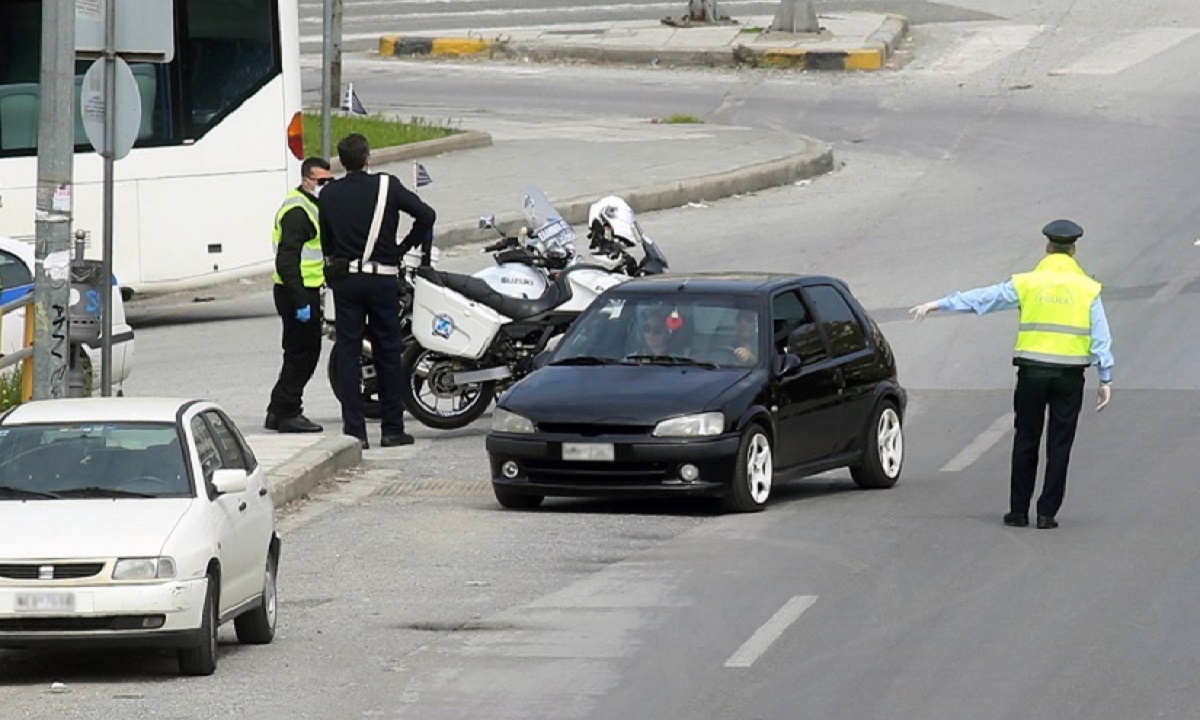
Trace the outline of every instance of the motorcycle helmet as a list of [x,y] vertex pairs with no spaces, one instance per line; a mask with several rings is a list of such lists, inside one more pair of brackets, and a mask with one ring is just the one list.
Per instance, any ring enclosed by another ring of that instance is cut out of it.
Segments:
[[640,244],[642,235],[634,212],[627,202],[617,196],[607,196],[592,204],[588,214],[589,236],[593,249],[603,249],[606,243],[615,239],[630,247]]

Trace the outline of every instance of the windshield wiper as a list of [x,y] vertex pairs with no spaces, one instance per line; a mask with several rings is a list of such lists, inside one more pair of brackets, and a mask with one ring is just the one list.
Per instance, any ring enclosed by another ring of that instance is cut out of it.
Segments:
[[101,497],[124,498],[154,498],[158,495],[94,486],[81,487],[58,490],[58,497]]
[[714,369],[720,367],[715,363],[697,360],[685,356],[667,355],[635,354],[624,357],[624,362],[631,363],[696,366]]
[[577,356],[559,360],[549,363],[549,365],[607,365],[614,364],[618,362],[615,358],[606,357],[584,356]]
[[23,498],[57,499],[59,496],[55,494],[46,492],[9,486],[0,486],[0,496],[7,496]]

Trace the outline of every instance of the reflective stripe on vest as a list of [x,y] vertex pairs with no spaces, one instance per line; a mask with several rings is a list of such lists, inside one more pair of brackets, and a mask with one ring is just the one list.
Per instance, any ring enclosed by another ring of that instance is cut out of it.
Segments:
[[1045,257],[1032,272],[1013,275],[1013,281],[1020,303],[1020,324],[1013,357],[1052,364],[1085,366],[1091,364],[1091,307],[1101,291],[1101,285],[1089,277],[1070,255],[1055,253]]
[[[300,257],[300,266],[301,276],[305,287],[313,288],[322,286],[324,282],[323,272],[324,262],[321,246],[317,206],[310,198],[297,188],[289,192],[276,215],[273,232],[273,241],[274,253],[278,253],[282,237],[281,221],[284,215],[293,208],[298,207],[304,209],[315,230],[315,236],[302,246]],[[277,271],[273,273],[274,283],[284,284]]]

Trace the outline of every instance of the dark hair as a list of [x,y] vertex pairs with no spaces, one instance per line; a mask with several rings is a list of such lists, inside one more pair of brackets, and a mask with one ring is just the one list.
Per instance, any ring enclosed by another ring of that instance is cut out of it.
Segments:
[[1052,241],[1048,241],[1046,247],[1046,252],[1049,254],[1064,254],[1073,255],[1074,251],[1074,243],[1060,243]]
[[369,155],[369,146],[365,137],[357,133],[351,133],[342,139],[338,144],[337,148],[339,160],[347,172],[356,172],[364,169]]
[[313,169],[331,170],[330,163],[323,158],[319,157],[308,157],[301,163],[301,176],[306,179],[310,177]]

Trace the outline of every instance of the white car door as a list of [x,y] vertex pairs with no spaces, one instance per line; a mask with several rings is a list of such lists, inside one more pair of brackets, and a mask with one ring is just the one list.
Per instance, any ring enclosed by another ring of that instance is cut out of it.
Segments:
[[201,497],[206,494],[209,500],[210,528],[222,569],[220,611],[224,612],[241,602],[253,592],[249,588],[251,583],[250,552],[248,546],[246,515],[249,505],[245,493],[230,493],[218,495],[212,484],[213,473],[222,467],[222,459],[218,444],[211,429],[199,413],[190,419],[190,429],[200,464],[204,488]]
[[244,550],[249,574],[248,585],[251,595],[261,590],[267,555],[274,530],[274,505],[270,496],[266,476],[232,422],[224,413],[216,410],[204,412],[204,417],[208,421],[221,454],[223,468],[245,470],[247,474],[247,487],[244,493],[245,508],[241,513],[238,536]]

